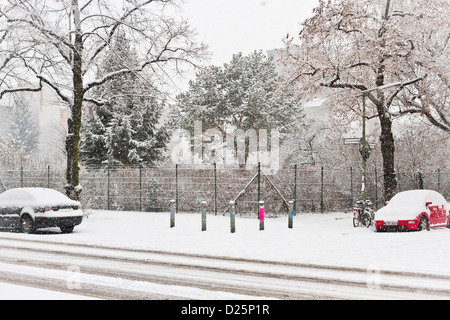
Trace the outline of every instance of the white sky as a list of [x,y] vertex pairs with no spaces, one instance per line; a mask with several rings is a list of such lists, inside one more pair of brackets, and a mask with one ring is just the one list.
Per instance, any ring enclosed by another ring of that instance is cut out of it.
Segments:
[[312,9],[318,5],[318,0],[185,0],[182,10],[184,18],[188,19],[191,26],[198,31],[200,40],[207,44],[213,55],[209,64],[218,65],[231,61],[232,55],[239,52],[247,54],[255,50],[268,50],[283,47],[282,39],[289,33],[294,36],[298,34],[301,22],[312,15]]

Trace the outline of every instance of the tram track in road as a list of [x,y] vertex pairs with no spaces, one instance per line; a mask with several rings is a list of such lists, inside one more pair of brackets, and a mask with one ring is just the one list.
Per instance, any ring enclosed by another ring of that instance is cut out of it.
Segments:
[[[27,267],[35,270],[50,270],[64,272],[70,266],[77,265],[84,280],[94,279],[81,284],[88,291],[86,295],[102,298],[137,299],[153,299],[161,295],[165,299],[196,298],[180,294],[159,294],[157,288],[147,292],[142,288],[145,284],[191,288],[214,292],[220,291],[233,294],[280,299],[345,299],[398,298],[412,299],[435,298],[450,299],[450,277],[443,275],[379,270],[375,273],[368,273],[368,269],[272,261],[226,257],[220,257],[198,254],[168,252],[156,250],[120,248],[87,244],[79,244],[4,237],[0,236],[0,262],[5,265]],[[61,278],[52,279],[51,274],[40,278],[49,278],[49,283],[57,282],[54,286],[67,291]],[[16,270],[4,271],[0,276],[19,282]],[[129,288],[130,283],[139,284],[137,289]],[[92,277],[102,277],[100,284]],[[40,281],[40,286],[46,281]]]

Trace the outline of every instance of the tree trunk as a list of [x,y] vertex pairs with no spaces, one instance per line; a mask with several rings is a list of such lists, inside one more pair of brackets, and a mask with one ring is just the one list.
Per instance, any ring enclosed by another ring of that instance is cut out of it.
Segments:
[[380,114],[379,118],[381,126],[381,134],[380,139],[383,162],[384,189],[385,200],[388,201],[396,194],[397,190],[397,181],[395,169],[395,159],[394,161],[395,148],[394,139],[392,131],[392,122],[386,114]]
[[74,99],[71,109],[71,116],[68,121],[68,135],[66,139],[67,164],[66,179],[66,192],[67,196],[74,200],[80,200],[81,188],[79,181],[79,148],[81,124],[82,106],[84,93],[82,69],[82,57],[83,45],[81,33],[80,18],[80,14],[77,0],[72,0],[72,7],[76,32],[75,32],[73,53],[72,57],[73,95]]

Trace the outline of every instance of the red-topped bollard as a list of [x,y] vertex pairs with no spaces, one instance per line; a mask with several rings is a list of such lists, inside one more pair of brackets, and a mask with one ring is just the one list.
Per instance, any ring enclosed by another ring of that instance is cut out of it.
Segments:
[[260,231],[264,230],[264,201],[260,201],[259,204],[259,213],[260,227]]

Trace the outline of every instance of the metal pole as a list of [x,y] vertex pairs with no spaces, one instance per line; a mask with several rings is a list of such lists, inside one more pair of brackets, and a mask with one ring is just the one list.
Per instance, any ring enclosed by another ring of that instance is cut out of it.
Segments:
[[294,208],[295,202],[293,201],[289,201],[289,213],[288,224],[288,228],[291,229],[293,228],[293,224]]
[[110,209],[110,169],[108,164],[107,171],[107,208],[109,212]]
[[438,192],[441,192],[441,171],[439,167],[438,172]]
[[350,190],[351,200],[351,204],[352,206],[354,202],[353,185],[353,169],[354,168],[350,167]]
[[217,215],[217,182],[217,166],[215,162],[214,164],[214,214]]
[[324,168],[322,165],[321,170],[321,198],[320,202],[321,212],[323,215],[324,211]]
[[139,168],[139,207],[141,212],[143,211],[142,200],[142,165],[140,165]]
[[366,199],[366,156],[365,158],[366,150],[366,97],[367,93],[363,92],[363,101],[362,130],[362,182],[362,186],[361,190],[362,194],[362,199],[365,203]]
[[263,231],[264,229],[264,201],[259,201],[259,213],[260,227],[260,231]]
[[50,188],[50,165],[48,165],[47,172],[47,188]]
[[202,222],[202,231],[206,231],[206,207],[207,203],[208,202],[204,201],[202,203],[201,201],[201,206]]
[[174,228],[175,226],[175,218],[176,204],[176,200],[171,200],[170,203],[170,228]]
[[378,207],[378,182],[377,167],[375,167],[375,208],[377,211]]
[[176,184],[176,188],[175,193],[176,193],[175,197],[176,203],[176,213],[180,212],[179,211],[179,207],[178,194],[178,164],[176,164],[175,171]]
[[20,169],[20,187],[23,188],[23,166],[21,166]]
[[231,233],[235,233],[236,232],[235,219],[236,212],[235,211],[235,203],[234,201],[230,201],[229,203],[230,211],[230,229]]
[[257,198],[258,196],[257,200],[259,204],[261,200],[261,170],[260,161],[258,164],[258,188],[257,193],[258,191]]
[[297,207],[297,165],[295,165],[294,168],[294,190],[293,199],[294,203],[293,208],[294,215],[296,214],[297,210],[296,211]]

